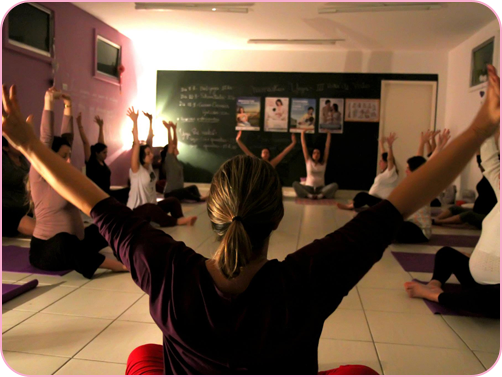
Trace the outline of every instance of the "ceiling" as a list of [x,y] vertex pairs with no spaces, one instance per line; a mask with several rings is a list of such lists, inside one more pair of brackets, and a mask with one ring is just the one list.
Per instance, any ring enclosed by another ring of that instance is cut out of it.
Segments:
[[[318,14],[317,9],[329,3],[274,3],[266,2],[253,4],[248,14],[193,11],[137,11],[133,2],[126,3],[106,2],[87,2],[74,4],[116,29],[136,42],[147,40],[153,41],[162,48],[218,50],[218,49],[261,50],[314,50],[321,51],[338,50],[409,51],[446,51],[455,47],[496,18],[490,9],[479,3],[442,3],[442,9],[426,11],[399,11],[360,13]],[[335,45],[304,46],[292,45],[281,46],[271,45],[252,45],[247,43],[247,39],[331,39],[340,38],[346,40]]]

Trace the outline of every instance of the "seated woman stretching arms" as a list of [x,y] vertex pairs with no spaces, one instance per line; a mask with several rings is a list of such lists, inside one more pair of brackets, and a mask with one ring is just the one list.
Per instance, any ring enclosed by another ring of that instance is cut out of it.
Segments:
[[[470,257],[450,247],[445,247],[439,250],[436,255],[433,276],[430,282],[425,285],[417,282],[409,282],[404,285],[409,296],[415,298],[423,298],[459,310],[464,310],[496,318],[500,318],[500,208],[498,200],[496,204],[483,221],[483,230],[479,241]],[[499,137],[491,137],[482,145],[481,154],[485,168],[484,175],[489,181],[499,200],[500,170],[499,152],[498,147]],[[454,293],[443,292],[442,287],[453,273],[462,285],[462,291]]]
[[[270,150],[267,148],[262,149],[261,153],[261,157],[264,161],[268,162],[275,168],[284,158],[294,147],[296,143],[296,138],[295,134],[291,134],[291,140],[292,140],[291,144],[287,147],[277,156],[274,159],[270,160]],[[240,139],[242,135],[242,131],[239,132],[236,138],[237,143],[243,152],[247,155],[253,157],[257,157],[253,153],[249,151],[249,150]]]
[[[484,175],[477,185],[476,189],[478,196],[475,201],[472,209],[460,207],[455,205],[450,207],[442,212],[435,218],[433,220],[433,225],[445,225],[470,224],[481,230],[482,226],[482,223],[487,214],[491,211],[498,201],[495,193],[490,183]],[[484,172],[480,155],[479,153],[476,157],[478,165],[482,173]]]
[[[109,259],[98,252],[108,246],[108,242],[99,234],[98,227],[91,225],[85,229],[79,209],[60,195],[40,173],[32,166],[29,173],[29,181],[34,208],[36,223],[31,240],[29,258],[30,264],[43,270],[53,271],[73,269],[90,279],[98,268],[109,269],[113,271],[127,271],[126,267],[117,260]],[[73,139],[73,121],[70,97],[52,88],[45,93],[45,102],[40,131],[40,139],[41,143],[55,152],[54,156],[69,166],[71,150]],[[54,99],[64,98],[64,112],[61,137],[54,136]]]
[[[378,204],[382,199],[386,199],[397,185],[399,180],[399,178],[393,152],[393,144],[397,138],[396,133],[390,133],[387,138],[384,137],[380,138],[379,142],[381,153],[381,158],[379,161],[379,168],[380,172],[376,177],[373,184],[370,189],[369,193],[363,192],[358,193],[350,204],[337,203],[338,209],[351,210],[361,208],[365,206],[372,206]],[[389,152],[386,152],[384,144],[387,141]]]
[[177,133],[177,125],[170,122],[162,121],[168,133],[168,140],[167,151],[163,157],[163,165],[166,176],[166,184],[163,192],[165,198],[173,197],[182,200],[205,201],[207,197],[202,197],[196,185],[184,187],[184,182],[183,165],[179,162],[177,157],[179,153],[177,145],[178,144]]
[[127,115],[133,122],[133,136],[134,140],[131,158],[131,168],[129,172],[131,187],[127,204],[128,207],[133,210],[136,215],[148,221],[152,221],[158,224],[162,227],[170,227],[178,225],[192,225],[198,220],[196,216],[188,217],[184,217],[182,210],[181,204],[177,198],[168,198],[157,203],[156,196],[156,188],[155,184],[157,179],[152,167],[153,158],[154,158],[151,146],[153,138],[152,122],[150,125],[148,139],[146,145],[140,145],[137,120],[138,122],[139,111],[134,113],[134,106],[127,110]]
[[305,128],[301,134],[302,149],[306,165],[307,175],[306,183],[304,186],[298,182],[293,182],[293,187],[297,196],[301,198],[320,199],[325,198],[329,199],[333,198],[335,193],[338,188],[338,184],[336,183],[325,185],[325,174],[329,155],[331,139],[331,135],[330,131],[327,131],[327,137],[323,156],[321,159],[321,153],[319,149],[314,149],[311,158],[308,151],[305,134],[307,130]]
[[30,207],[26,191],[26,180],[29,172],[30,166],[26,158],[2,136],[2,235],[5,237],[13,237],[20,233],[28,236],[32,236],[35,225],[35,220],[29,215]]
[[[93,217],[101,232],[113,246],[114,253],[131,269],[131,277],[149,296],[150,313],[163,333],[164,345],[147,345],[134,350],[128,361],[127,374],[318,374],[317,349],[324,322],[334,311],[347,294],[381,257],[405,218],[425,205],[455,179],[484,140],[493,134],[500,120],[499,97],[493,82],[488,91],[488,99],[471,126],[445,149],[442,154],[405,179],[392,193],[387,200],[361,213],[341,228],[291,254],[282,262],[267,259],[269,236],[279,225],[284,213],[279,175],[269,165],[255,158],[238,156],[225,163],[214,176],[208,201],[208,212],[213,228],[222,239],[219,249],[212,259],[207,259],[163,232],[154,228],[108,195],[46,148],[36,137],[21,115],[14,90],[9,93],[3,86],[3,101],[2,132],[58,192]],[[354,369],[347,366],[339,374],[362,374],[372,372],[369,368]],[[490,68],[490,82],[497,80],[494,71]]]
[[86,135],[82,122],[82,115],[80,112],[76,119],[80,135],[83,143],[86,168],[86,175],[104,191],[121,202],[125,204],[129,193],[129,188],[111,191],[110,187],[111,175],[111,171],[105,161],[107,157],[108,148],[105,142],[103,128],[104,122],[99,116],[95,116],[94,122],[99,126],[98,142],[91,146]]

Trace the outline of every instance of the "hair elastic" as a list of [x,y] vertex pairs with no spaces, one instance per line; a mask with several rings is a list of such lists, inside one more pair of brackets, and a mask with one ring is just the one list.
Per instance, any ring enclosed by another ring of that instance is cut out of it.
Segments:
[[232,218],[232,222],[237,221],[241,221],[242,223],[242,218],[240,216],[236,216]]

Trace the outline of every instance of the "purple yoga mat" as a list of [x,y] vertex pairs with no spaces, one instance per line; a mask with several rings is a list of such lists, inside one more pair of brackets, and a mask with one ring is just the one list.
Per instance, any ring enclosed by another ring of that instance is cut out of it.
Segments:
[[429,245],[436,246],[464,247],[475,247],[479,240],[480,236],[460,235],[445,235],[433,234],[427,244]]
[[30,290],[35,288],[38,284],[38,280],[34,279],[22,285],[2,284],[2,305],[9,301]]
[[73,270],[55,271],[51,271],[41,270],[32,266],[29,261],[29,249],[16,246],[2,246],[2,270],[8,272],[15,272],[37,274],[57,276],[62,276],[72,271]]
[[434,264],[435,254],[412,253],[402,252],[394,252],[393,250],[392,254],[403,268],[405,271],[412,272],[421,272],[432,273],[434,268]]
[[[448,315],[457,316],[480,317],[486,317],[478,313],[474,313],[461,310],[456,310],[445,306],[439,303],[434,302],[424,299],[424,302],[432,313],[435,314]],[[459,293],[462,289],[460,284],[444,284],[442,287],[443,291],[447,293]],[[424,284],[428,283],[415,279],[412,280]]]

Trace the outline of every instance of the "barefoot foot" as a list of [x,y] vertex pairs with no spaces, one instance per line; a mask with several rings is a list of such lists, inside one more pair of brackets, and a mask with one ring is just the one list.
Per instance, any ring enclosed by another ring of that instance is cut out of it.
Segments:
[[425,285],[417,282],[411,281],[413,282],[408,282],[404,284],[405,289],[407,293],[410,298],[423,298],[434,302],[438,302],[438,297],[443,291],[442,289],[436,286],[432,285]]
[[186,225],[190,226],[194,225],[197,220],[197,216],[193,216],[189,217],[185,217],[179,218],[177,220],[177,225]]
[[346,210],[353,210],[354,208],[353,203],[349,204],[345,204],[337,202],[336,204],[339,209]]

